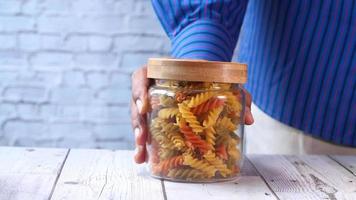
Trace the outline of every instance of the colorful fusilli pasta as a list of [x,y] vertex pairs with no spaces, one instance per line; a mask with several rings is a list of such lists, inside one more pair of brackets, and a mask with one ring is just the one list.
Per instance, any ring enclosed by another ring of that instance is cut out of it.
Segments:
[[[153,174],[157,176],[176,180],[205,181],[214,179],[234,177],[239,171],[239,164],[241,157],[240,147],[239,124],[241,123],[242,109],[241,100],[232,92],[227,91],[232,88],[230,84],[206,83],[197,83],[196,85],[190,82],[178,83],[168,82],[169,87],[174,86],[175,91],[168,94],[157,94],[152,98],[154,105],[150,114],[150,118],[149,122],[152,141],[150,148],[150,160]],[[213,89],[220,86],[220,90]]]

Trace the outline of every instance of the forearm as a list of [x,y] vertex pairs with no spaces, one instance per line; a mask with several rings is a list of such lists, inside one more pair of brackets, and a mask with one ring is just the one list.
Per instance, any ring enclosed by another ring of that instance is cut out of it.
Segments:
[[160,0],[152,0],[157,15],[167,34],[170,38],[172,43],[172,49],[171,53],[173,57],[180,58],[188,58],[212,60],[223,61],[231,61],[232,55],[237,41],[247,4],[247,0],[211,0],[198,3],[192,0],[188,1]]

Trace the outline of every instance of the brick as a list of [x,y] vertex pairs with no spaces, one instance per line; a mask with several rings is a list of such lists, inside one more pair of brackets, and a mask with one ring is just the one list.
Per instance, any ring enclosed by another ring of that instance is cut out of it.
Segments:
[[71,138],[64,138],[57,141],[55,146],[59,148],[91,148],[95,147],[95,141],[90,138],[73,139]]
[[102,36],[90,36],[89,39],[89,50],[92,51],[107,51],[111,48],[112,42],[111,38]]
[[12,120],[4,123],[4,137],[8,139],[11,145],[11,143],[13,144],[16,139],[19,138],[42,138],[46,137],[46,136],[48,129],[47,125],[45,123],[34,121],[24,121],[18,120],[16,121]]
[[128,88],[131,82],[131,76],[129,74],[119,73],[112,73],[110,79],[110,86],[115,87],[119,87]]
[[10,83],[8,82],[13,82],[15,81],[17,76],[17,72],[11,72],[5,71],[1,71],[0,74],[0,86],[4,86],[8,84]]
[[92,69],[99,69],[105,71],[117,68],[119,62],[118,57],[117,55],[111,53],[95,54],[91,54],[85,53],[83,54],[77,54],[74,59],[75,64],[74,62],[76,68],[79,69],[87,70]]
[[129,104],[127,103],[126,105],[120,106],[91,106],[86,109],[83,109],[83,119],[87,121],[93,121],[103,123],[130,123],[130,115]]
[[58,138],[77,139],[82,139],[83,142],[92,138],[92,125],[83,123],[54,123],[49,125],[49,137],[52,138]]
[[160,57],[160,54],[156,53],[125,53],[123,56],[122,61],[120,67],[125,68],[127,68],[132,71],[136,69],[145,65],[150,57]]
[[85,36],[78,36],[74,35],[69,37],[64,41],[64,44],[63,49],[66,50],[74,52],[82,52],[86,51],[87,47],[87,37]]
[[95,148],[101,149],[105,149],[120,150],[120,149],[125,150],[129,149],[133,150],[134,148],[134,144],[133,142],[129,142],[125,140],[121,141],[96,141],[95,144]]
[[89,107],[84,106],[66,105],[46,104],[48,105],[42,105],[40,106],[40,110],[41,116],[45,119],[50,122],[60,122],[65,123],[82,122],[80,116],[82,112],[83,109],[87,109]]
[[16,116],[16,106],[14,104],[2,103],[0,105],[0,118],[11,118],[15,116]]
[[83,105],[88,104],[91,99],[93,99],[94,95],[93,91],[89,89],[85,88],[84,88],[62,87],[64,88],[56,88],[52,89],[51,100],[51,102],[59,104],[72,105]]
[[98,140],[102,141],[119,140],[125,140],[126,132],[125,134],[121,133],[120,132],[124,131],[122,130],[123,126],[120,124],[107,124],[103,125],[99,125],[95,126],[94,131],[94,137]]
[[135,1],[121,0],[122,1],[110,0],[103,1],[99,0],[93,0],[89,1],[85,0],[75,0],[77,1],[73,1],[72,6],[73,10],[80,10],[81,14],[98,16],[105,15],[110,15],[127,14],[131,12],[132,12]]
[[17,70],[22,67],[26,67],[28,65],[27,60],[27,54],[24,53],[20,51],[1,51],[0,54],[0,70]]
[[143,34],[141,33],[153,34],[159,36],[163,36],[166,34],[165,33],[159,22],[155,16],[151,15],[144,16],[138,15],[137,15],[130,16],[130,17],[128,25],[128,31],[131,33]]
[[34,51],[40,49],[41,47],[41,42],[40,37],[38,34],[30,33],[23,33],[18,36],[19,43],[19,48],[22,50]]
[[14,15],[19,13],[20,11],[21,5],[21,1],[19,0],[1,0],[0,3],[0,14],[9,14]]
[[37,19],[37,27],[39,32],[44,33],[56,33],[54,34],[63,33],[72,32],[78,29],[74,26],[80,26],[77,24],[79,21],[77,17],[61,16],[43,16]]
[[61,79],[61,74],[57,73],[49,72],[41,72],[25,71],[21,71],[18,75],[16,80],[14,81],[9,82],[9,85],[23,85],[37,87],[41,87],[45,85],[47,88],[58,85],[60,83]]
[[84,86],[86,84],[85,77],[83,73],[84,72],[76,71],[67,71],[69,72],[64,72],[63,79],[63,85],[66,86],[75,86],[73,87]]
[[60,73],[52,72],[36,72],[35,77],[35,81],[43,85],[43,84],[47,86],[48,87],[58,86],[61,83],[62,77]]
[[40,105],[39,109],[42,117],[48,121],[48,122],[52,122],[54,117],[58,116],[58,105],[54,104],[50,103],[52,104],[48,104]]
[[63,45],[63,38],[59,35],[48,35],[43,34],[39,36],[41,37],[40,38],[41,48],[44,50],[56,50],[61,49],[61,48]]
[[40,111],[40,109],[38,105],[32,104],[18,104],[17,107],[18,117],[19,115],[20,119],[27,120],[41,120],[42,118]]
[[46,101],[47,96],[46,93],[46,89],[44,88],[39,87],[21,86],[10,86],[5,88],[2,95],[4,99],[8,101],[19,102],[19,101],[24,102],[31,102],[35,103],[42,102]]
[[137,15],[151,16],[155,16],[155,14],[152,8],[152,5],[151,1],[147,1],[143,0],[145,1],[137,1],[134,5],[133,13],[135,13]]
[[21,13],[27,15],[32,16],[36,16],[41,13],[42,8],[41,8],[39,3],[37,2],[39,1],[32,0],[30,1],[23,1],[22,4],[21,9]]
[[90,109],[90,106],[74,106],[71,105],[67,106],[58,106],[58,113],[56,117],[57,117],[60,119],[64,119],[72,121],[79,121],[81,117],[81,112],[82,114],[83,110]]
[[0,31],[9,32],[28,31],[34,31],[35,29],[35,20],[32,18],[21,16],[0,16]]
[[45,1],[40,1],[38,5],[42,10],[44,14],[49,15],[61,14],[62,15],[68,15],[72,13],[70,12],[74,12],[71,9],[71,0],[43,0]]
[[123,26],[126,22],[124,17],[120,16],[99,16],[95,17],[91,16],[43,16],[38,19],[38,28],[39,32],[44,33],[86,33],[84,34],[93,33],[99,33],[104,35],[121,33],[124,31]]
[[33,69],[40,70],[48,71],[57,70],[61,70],[69,68],[72,66],[72,56],[70,53],[56,52],[41,52],[34,55],[34,56],[30,58],[30,62]]
[[15,49],[16,47],[16,39],[15,35],[0,35],[0,50],[2,50]]
[[79,27],[81,27],[76,31],[81,33],[83,32],[88,33],[96,33],[105,35],[112,34],[116,34],[125,32],[125,28],[123,27],[126,27],[127,21],[125,17],[120,15],[110,15],[106,16],[102,16],[86,17],[82,18],[81,22],[82,22]]
[[102,88],[109,85],[109,74],[107,73],[93,72],[89,72],[86,77],[87,81],[87,85],[91,88],[96,89]]
[[13,143],[8,145],[18,146],[27,147],[54,147],[56,144],[56,142],[57,141],[44,138],[43,139],[27,137],[23,137],[25,138],[18,138],[14,139]]
[[163,46],[163,42],[161,37],[143,36],[137,35],[129,36],[131,35],[125,36],[126,35],[122,36],[119,36],[115,38],[114,43],[114,51],[118,52],[133,51],[159,51],[161,50]]
[[131,94],[130,88],[129,90],[127,87],[127,89],[112,87],[101,90],[98,94],[98,97],[99,101],[110,104],[115,104],[126,103],[126,104],[130,102]]
[[165,37],[161,37],[161,38],[163,41],[162,49],[161,50],[163,55],[164,53],[164,56],[170,56],[171,48],[171,43],[168,37],[166,35]]

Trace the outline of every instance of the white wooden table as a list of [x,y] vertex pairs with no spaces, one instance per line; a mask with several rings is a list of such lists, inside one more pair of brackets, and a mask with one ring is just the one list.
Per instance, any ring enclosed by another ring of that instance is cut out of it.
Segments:
[[133,152],[129,151],[96,150],[74,149],[53,149],[0,147],[0,200],[9,200],[16,199],[25,200],[52,199],[56,200],[63,199],[83,200],[98,199],[126,199],[130,200],[143,199],[147,200],[174,199],[184,200],[191,199],[211,200],[216,199],[224,200],[245,199],[356,199],[356,156],[329,156],[325,155],[315,156],[248,155],[246,159],[242,171],[243,175],[238,179],[231,182],[208,184],[194,184],[176,183],[154,179],[149,176],[144,166],[135,164],[132,160]]

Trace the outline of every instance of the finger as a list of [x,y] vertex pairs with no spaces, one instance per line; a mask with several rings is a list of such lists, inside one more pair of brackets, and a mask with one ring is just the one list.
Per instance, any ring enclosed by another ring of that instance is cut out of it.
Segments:
[[250,93],[244,88],[242,90],[244,91],[245,95],[246,102],[246,106],[251,107],[252,101],[252,97]]
[[147,90],[149,85],[149,81],[147,78],[147,69],[146,67],[142,67],[134,72],[132,75],[132,81],[131,79],[132,85],[132,96],[138,108],[139,113],[141,114],[145,114],[148,110],[148,99]]
[[254,123],[254,119],[252,113],[250,109],[250,107],[246,106],[245,109],[245,124],[248,125],[252,125]]
[[136,145],[143,145],[146,143],[147,137],[147,129],[146,116],[144,115],[140,115],[138,112],[137,107],[132,100],[131,105],[131,121],[132,127],[134,131],[135,137]]
[[135,150],[135,154],[134,159],[136,163],[140,164],[144,162],[145,162],[146,158],[146,149],[145,145],[137,145]]

